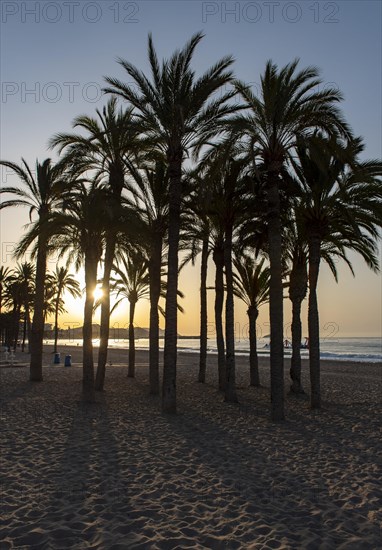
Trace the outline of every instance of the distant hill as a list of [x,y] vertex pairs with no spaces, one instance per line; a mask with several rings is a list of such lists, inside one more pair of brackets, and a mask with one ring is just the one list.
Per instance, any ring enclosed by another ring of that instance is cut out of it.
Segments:
[[[82,339],[82,327],[76,327],[74,328],[69,328],[64,330],[60,330],[60,338]],[[110,333],[109,340],[128,339],[128,329],[124,327],[110,327]],[[149,328],[135,327],[135,339],[140,339],[149,338]],[[93,332],[93,339],[99,338],[100,334],[100,324],[92,324]],[[161,338],[164,337],[164,330],[159,329],[159,335]]]

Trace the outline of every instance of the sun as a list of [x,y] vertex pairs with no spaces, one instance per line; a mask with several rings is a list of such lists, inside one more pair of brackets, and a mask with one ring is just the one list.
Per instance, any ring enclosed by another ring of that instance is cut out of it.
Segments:
[[100,300],[102,298],[103,294],[103,292],[102,288],[98,287],[97,286],[93,293],[95,301],[96,300]]

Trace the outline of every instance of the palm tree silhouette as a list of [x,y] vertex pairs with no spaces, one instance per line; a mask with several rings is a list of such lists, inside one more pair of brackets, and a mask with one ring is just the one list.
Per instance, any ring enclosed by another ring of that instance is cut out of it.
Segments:
[[64,162],[70,165],[79,175],[93,170],[96,183],[103,185],[109,194],[105,198],[109,207],[107,213],[111,221],[106,235],[101,307],[100,342],[98,356],[98,366],[96,380],[96,389],[102,390],[104,385],[110,322],[110,275],[113,263],[117,237],[116,227],[112,223],[120,209],[121,198],[125,183],[126,174],[133,165],[135,157],[142,148],[142,144],[139,140],[140,128],[137,124],[136,118],[131,107],[127,109],[117,108],[117,101],[115,97],[110,99],[102,111],[96,110],[97,118],[81,115],[74,120],[73,126],[86,131],[86,136],[75,134],[58,134],[51,139],[50,143],[52,147],[58,147],[60,152],[65,151]]
[[231,57],[226,57],[218,62],[197,80],[190,64],[195,50],[203,35],[199,33],[194,35],[181,51],[177,51],[160,65],[150,34],[148,41],[148,53],[151,71],[151,80],[132,64],[125,60],[119,61],[135,85],[126,84],[115,78],[105,78],[110,86],[104,91],[122,96],[138,111],[145,133],[166,156],[169,172],[168,274],[167,287],[165,339],[162,402],[163,412],[176,413],[177,316],[178,264],[178,255],[182,190],[182,167],[185,154],[194,146],[204,143],[217,132],[217,122],[235,109],[226,102],[234,96],[233,92],[222,93],[220,97],[211,97],[232,79],[232,73],[228,70],[233,61]]
[[57,265],[54,272],[50,274],[49,281],[50,285],[53,290],[54,312],[54,348],[53,353],[57,352],[58,328],[58,318],[60,311],[60,306],[62,303],[63,294],[67,292],[75,298],[81,298],[81,292],[79,283],[69,271],[68,267],[58,267]]
[[35,268],[33,264],[29,262],[24,262],[17,265],[13,273],[13,279],[19,286],[19,294],[20,304],[23,308],[23,336],[21,346],[22,353],[24,352],[26,339],[28,336],[28,343],[30,346],[30,325],[31,327],[30,313],[33,306],[33,302],[35,290]]
[[[30,218],[34,212],[37,212],[39,224],[43,223],[62,200],[62,193],[66,183],[63,174],[64,167],[60,164],[53,165],[50,159],[46,159],[42,164],[36,161],[35,175],[23,158],[21,165],[6,161],[0,161],[0,164],[9,168],[17,175],[20,181],[20,186],[8,186],[0,189],[0,194],[9,194],[13,197],[0,203],[0,209],[18,206],[25,206],[29,208]],[[43,232],[39,234],[34,233],[37,240],[37,249],[35,291],[34,310],[31,332],[31,340],[30,381],[43,381],[42,364],[44,321],[44,291],[48,245],[48,238]],[[19,255],[23,254],[25,250],[19,248]]]
[[260,382],[257,349],[257,338],[256,323],[260,307],[269,302],[270,271],[269,267],[265,265],[265,258],[262,258],[258,261],[252,254],[238,250],[240,251],[234,258],[234,266],[238,272],[234,274],[234,295],[246,303],[249,322],[250,367],[250,386],[260,387]]
[[272,420],[277,421],[284,420],[284,376],[283,353],[283,311],[282,266],[281,211],[279,190],[283,183],[281,175],[282,169],[295,147],[297,136],[305,136],[318,128],[329,133],[340,133],[350,137],[350,131],[335,104],[343,98],[335,88],[323,87],[317,68],[312,66],[297,72],[298,59],[280,69],[269,60],[261,77],[260,96],[255,95],[246,84],[236,81],[236,88],[243,98],[249,112],[234,118],[232,122],[232,130],[236,136],[246,135],[254,147],[255,154],[260,158],[265,170],[264,180],[266,187],[268,202],[268,216],[267,220],[270,267],[271,271],[270,290],[270,318],[272,346],[270,350],[271,372],[271,400]]
[[132,249],[122,254],[118,254],[118,265],[113,265],[113,270],[115,274],[111,278],[111,292],[116,294],[116,301],[112,310],[113,312],[125,298],[129,303],[129,349],[128,372],[128,377],[135,377],[135,342],[134,319],[136,305],[140,299],[144,298],[148,299],[150,295],[148,261],[142,250],[136,249]]
[[86,401],[94,401],[95,384],[92,334],[92,322],[95,297],[94,293],[97,283],[97,272],[105,242],[105,224],[108,194],[105,190],[97,188],[95,184],[87,186],[82,182],[77,182],[71,189],[66,198],[63,211],[54,213],[48,221],[46,230],[51,236],[51,248],[60,251],[59,258],[68,255],[68,263],[74,262],[76,271],[84,264],[85,276],[85,296],[83,330],[83,396]]
[[10,268],[4,266],[0,266],[0,316],[2,312],[3,302],[4,292],[7,285],[10,281],[10,279],[12,272]]
[[169,178],[167,166],[163,155],[155,155],[151,154],[148,160],[142,163],[139,170],[130,170],[133,180],[126,185],[131,197],[126,202],[134,207],[139,216],[139,226],[140,244],[145,247],[148,260],[148,264],[150,295],[149,350],[149,365],[150,393],[154,395],[159,394],[159,311],[158,307],[162,286],[162,266],[166,244],[166,239],[168,224]]
[[[309,263],[309,307],[308,314],[311,391],[311,408],[316,409],[321,406],[319,323],[317,289],[320,262],[324,252],[327,256],[333,251],[352,268],[346,256],[346,249],[350,249],[360,254],[371,269],[378,272],[377,243],[379,236],[378,228],[382,226],[382,193],[381,188],[382,162],[375,160],[359,162],[357,156],[364,150],[360,138],[344,144],[335,140],[329,140],[318,134],[307,141],[300,142],[298,148],[298,163],[294,167],[301,189],[303,200],[303,214],[304,228],[308,243]],[[336,276],[335,266],[332,261],[329,265]]]

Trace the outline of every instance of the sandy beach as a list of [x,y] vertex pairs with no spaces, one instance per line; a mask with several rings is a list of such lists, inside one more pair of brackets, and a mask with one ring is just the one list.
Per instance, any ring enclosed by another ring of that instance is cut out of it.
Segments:
[[[14,367],[0,367],[1,395],[1,514],[0,545],[1,549],[223,549],[340,549],[367,550],[380,548],[382,537],[381,399],[382,393],[382,364],[322,362],[322,385],[323,409],[318,413],[309,411],[308,401],[286,395],[287,422],[275,425],[269,421],[269,359],[262,358],[260,371],[263,388],[248,388],[248,360],[240,357],[237,362],[239,405],[226,405],[217,389],[216,357],[209,356],[206,385],[197,384],[198,358],[197,354],[178,354],[178,415],[173,417],[161,414],[159,398],[148,395],[148,352],[137,352],[136,380],[127,379],[126,351],[110,350],[104,391],[92,406],[81,403],[81,348],[67,348],[61,350],[72,355],[72,367],[59,366],[53,365],[51,349],[45,351],[44,383],[31,384],[25,356],[18,352]],[[304,388],[309,389],[307,363],[303,365]]]

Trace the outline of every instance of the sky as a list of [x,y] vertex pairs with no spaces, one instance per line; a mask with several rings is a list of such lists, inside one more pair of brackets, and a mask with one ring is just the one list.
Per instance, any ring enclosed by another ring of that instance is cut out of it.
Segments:
[[[378,1],[257,1],[253,2],[147,1],[11,1],[1,0],[1,45],[0,159],[19,162],[22,156],[31,165],[48,157],[56,158],[55,152],[48,149],[48,140],[55,132],[70,132],[72,120],[80,114],[93,115],[108,99],[102,94],[103,76],[115,76],[127,80],[116,60],[121,56],[147,72],[147,35],[151,31],[159,57],[168,57],[197,31],[204,31],[205,37],[195,53],[192,66],[199,75],[224,55],[233,54],[235,75],[256,88],[268,58],[281,66],[298,57],[301,66],[314,65],[321,69],[323,84],[339,87],[344,96],[342,109],[355,134],[363,136],[366,144],[364,158],[382,158],[381,97],[382,3]],[[328,270],[322,265],[319,283],[320,328],[322,337],[382,336],[382,278],[368,269],[358,257],[350,255],[357,275],[354,279],[346,266],[339,265],[339,285]],[[185,310],[179,317],[178,329],[181,334],[199,334],[199,263],[194,267],[186,268],[180,276],[180,287],[186,295],[182,303]],[[12,265],[12,250],[28,220],[28,211],[9,209],[0,212],[1,265]],[[67,299],[68,313],[61,318],[61,324],[82,323],[82,301]],[[236,339],[247,335],[246,307],[238,301],[235,305]],[[142,302],[137,306],[136,321],[137,326],[148,326],[148,303]],[[264,305],[258,320],[259,336],[269,333],[268,310]],[[112,317],[112,322],[124,326],[128,319],[127,304]],[[0,186],[16,184],[16,177],[2,168]],[[291,306],[285,301],[285,335],[290,335]],[[209,292],[210,337],[213,335],[213,292]],[[209,269],[209,285],[213,284],[213,264]],[[304,329],[306,333],[306,303],[303,309]],[[47,268],[54,269],[56,262],[52,258]]]

